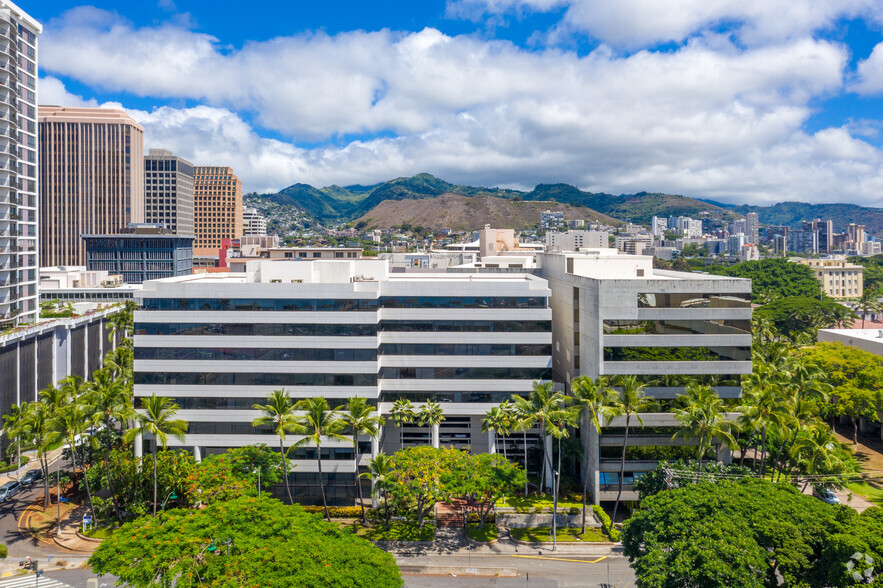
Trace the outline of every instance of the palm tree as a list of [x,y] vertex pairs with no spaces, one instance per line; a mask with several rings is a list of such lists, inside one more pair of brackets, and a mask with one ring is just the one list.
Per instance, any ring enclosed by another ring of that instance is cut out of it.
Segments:
[[[417,417],[416,412],[410,400],[406,399],[399,399],[394,402],[390,412],[390,417],[399,429],[404,425],[415,421]],[[404,443],[400,432],[401,445],[402,449]]]
[[[613,391],[610,387],[605,377],[599,377],[594,380],[582,375],[571,382],[571,396],[568,400],[577,411],[577,416],[588,421],[596,430],[599,435],[601,431],[601,417],[607,415],[609,407],[613,401]],[[587,493],[589,477],[589,459],[584,459],[582,506],[582,533],[585,533]]]
[[748,429],[760,429],[761,435],[761,465],[760,474],[762,478],[765,474],[766,466],[767,435],[770,426],[781,426],[787,417],[787,405],[781,393],[782,383],[782,374],[773,366],[764,363],[756,364],[754,366],[754,372],[746,378],[745,387],[745,403],[742,407],[741,427]]
[[523,465],[525,473],[525,480],[524,495],[527,496],[528,492],[528,478],[527,480],[528,466],[527,431],[533,427],[533,422],[530,417],[530,413],[525,410],[529,408],[529,403],[526,403],[522,406],[517,403],[513,403],[509,409],[512,414],[512,431],[521,431],[523,434]]
[[723,402],[710,386],[692,383],[686,387],[686,393],[680,397],[685,407],[675,409],[674,413],[677,419],[682,422],[682,426],[671,438],[681,437],[687,440],[698,439],[697,458],[697,482],[701,481],[701,463],[716,438],[725,441],[732,447],[738,447],[733,433],[734,423],[726,419],[726,410]]
[[86,395],[91,390],[91,383],[76,375],[72,375],[65,378],[60,381],[60,396],[53,398],[53,391],[48,388],[43,392],[47,392],[46,400],[58,408],[69,401],[74,401]]
[[[850,451],[844,449],[842,444],[838,441],[835,435],[825,424],[808,428],[802,432],[791,447],[792,457],[802,468],[803,472],[814,477],[823,474],[831,474],[845,472],[848,468]],[[807,480],[803,488],[804,491],[811,481]]]
[[110,331],[108,337],[109,341],[113,341],[116,333],[122,333],[123,340],[131,339],[134,332],[134,311],[139,308],[137,303],[132,300],[127,300],[124,304],[122,309],[118,312],[109,317],[108,322],[110,326]]
[[28,403],[24,402],[20,405],[12,404],[8,414],[3,415],[3,425],[2,430],[10,440],[10,448],[14,447],[17,455],[17,469],[21,469],[21,442],[24,418]]
[[300,400],[295,406],[296,410],[305,412],[298,417],[299,432],[305,435],[302,439],[296,442],[292,447],[301,447],[308,444],[315,445],[320,488],[326,520],[331,521],[328,509],[322,470],[321,453],[321,445],[323,437],[330,439],[348,440],[342,433],[345,425],[337,409],[331,410],[325,397],[314,397]]
[[615,521],[623,489],[626,453],[631,418],[634,416],[643,427],[643,422],[640,413],[648,411],[656,403],[653,399],[645,395],[643,390],[646,386],[638,381],[637,376],[632,375],[628,376],[619,376],[617,382],[619,389],[609,409],[610,416],[625,416],[625,429],[622,450],[618,492],[611,521]]
[[126,432],[125,439],[128,443],[138,436],[148,434],[153,436],[154,440],[152,449],[153,459],[153,516],[156,517],[157,505],[157,455],[159,446],[167,447],[169,434],[183,443],[188,427],[188,422],[175,418],[179,408],[177,404],[165,397],[159,397],[154,393],[153,395],[142,399],[143,412],[136,413],[136,426]]
[[49,490],[49,477],[47,453],[49,447],[55,443],[59,437],[57,433],[51,426],[52,412],[50,406],[44,402],[34,402],[22,405],[23,414],[20,431],[22,439],[35,445],[43,474],[44,488],[44,508],[48,508],[50,503]]
[[864,289],[861,297],[852,300],[855,304],[856,310],[861,311],[862,317],[862,329],[864,328],[866,315],[871,312],[876,313],[883,311],[883,304],[880,303],[879,299],[883,294],[882,289]]
[[270,426],[279,439],[285,485],[289,503],[293,503],[287,467],[288,462],[287,453],[284,447],[284,442],[287,434],[299,431],[298,419],[295,413],[294,405],[285,389],[274,390],[268,397],[266,404],[254,404],[252,409],[260,411],[264,414],[252,421],[253,427]]
[[441,405],[432,401],[427,401],[420,409],[417,415],[420,427],[430,425],[430,442],[434,447],[438,447],[438,427],[445,419]]
[[553,470],[546,438],[548,434],[559,433],[554,423],[561,421],[565,412],[565,397],[561,392],[555,391],[551,382],[534,381],[528,400],[518,395],[512,395],[512,400],[520,416],[520,427],[530,428],[536,425],[540,430],[543,452],[543,477],[544,481],[546,469]]
[[122,515],[118,504],[111,473],[110,457],[111,449],[111,434],[115,422],[122,423],[133,414],[130,394],[122,378],[117,378],[112,370],[107,367],[96,371],[93,375],[93,383],[90,392],[87,396],[88,413],[92,415],[93,424],[104,426],[105,434],[105,462],[108,485],[118,519],[122,522]]
[[[508,459],[506,452],[505,436],[510,432],[513,426],[513,412],[507,400],[497,406],[493,407],[488,410],[485,417],[482,422],[482,432],[493,430],[496,436],[504,436],[503,449],[504,458]],[[495,436],[494,447],[489,449],[496,450],[497,440]]]
[[380,451],[375,457],[370,459],[368,463],[368,471],[358,476],[372,479],[373,493],[375,494],[380,493],[384,501],[384,509],[386,529],[388,531],[390,527],[390,516],[388,490],[393,480],[394,474],[394,462],[393,457]]
[[[80,466],[78,458],[78,437],[80,443],[85,443],[84,433],[91,421],[91,415],[88,407],[85,403],[85,398],[80,398],[72,398],[69,403],[57,409],[51,423],[52,427],[60,437],[65,438],[71,450],[72,462],[72,478],[76,478],[76,473]],[[83,463],[82,468],[90,510],[95,513],[91,493],[85,462]]]
[[354,447],[354,461],[356,476],[356,483],[363,525],[367,525],[366,517],[363,499],[362,487],[359,477],[359,458],[358,439],[361,434],[366,434],[373,438],[377,438],[384,422],[382,416],[375,414],[375,409],[362,397],[351,397],[348,401],[347,412],[343,413],[342,418],[344,422],[352,430],[352,440]]

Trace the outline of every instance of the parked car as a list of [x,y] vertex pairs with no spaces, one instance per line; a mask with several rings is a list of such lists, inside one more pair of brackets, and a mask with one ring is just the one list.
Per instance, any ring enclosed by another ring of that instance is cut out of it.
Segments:
[[42,480],[43,476],[42,469],[34,469],[29,471],[21,478],[21,486],[29,486],[33,484],[38,481]]
[[824,487],[813,487],[813,495],[825,502],[829,504],[835,505],[839,505],[840,501],[832,490],[828,488]]
[[0,503],[9,501],[13,497],[20,491],[21,486],[19,482],[14,481],[10,481],[0,486]]

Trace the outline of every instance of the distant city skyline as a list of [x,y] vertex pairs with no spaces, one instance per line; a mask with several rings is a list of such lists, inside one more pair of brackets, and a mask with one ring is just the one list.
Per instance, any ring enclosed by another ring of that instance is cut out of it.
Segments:
[[298,182],[316,185],[368,184],[426,171],[452,182],[528,189],[541,182],[567,182],[587,190],[612,192],[661,191],[737,203],[767,204],[788,200],[883,205],[883,117],[883,5],[865,0],[777,1],[763,4],[635,1],[612,4],[598,0],[439,0],[417,3],[390,2],[262,3],[259,13],[230,2],[178,1],[127,3],[97,0],[86,6],[62,0],[20,1],[19,5],[46,26],[41,39],[40,103],[73,106],[120,105],[145,128],[145,148],[166,148],[198,165],[231,165],[247,191],[274,191]]

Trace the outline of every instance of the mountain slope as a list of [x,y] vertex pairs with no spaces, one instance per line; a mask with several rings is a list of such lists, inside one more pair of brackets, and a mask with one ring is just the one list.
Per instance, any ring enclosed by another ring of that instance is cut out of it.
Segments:
[[489,224],[494,227],[522,229],[539,222],[541,212],[550,208],[564,212],[565,219],[592,219],[607,223],[616,224],[615,220],[584,207],[575,207],[547,201],[523,201],[484,195],[474,196],[447,193],[431,199],[385,200],[356,221],[365,221],[368,228],[388,228],[405,223],[434,229],[449,228],[456,230],[478,230]]

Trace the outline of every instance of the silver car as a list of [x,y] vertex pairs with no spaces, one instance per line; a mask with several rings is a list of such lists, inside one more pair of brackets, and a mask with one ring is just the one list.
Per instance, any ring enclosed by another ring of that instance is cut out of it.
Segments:
[[19,482],[14,481],[10,481],[0,486],[0,503],[9,501],[14,496],[20,492],[21,486]]

